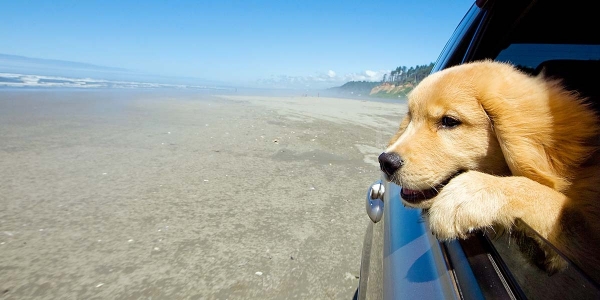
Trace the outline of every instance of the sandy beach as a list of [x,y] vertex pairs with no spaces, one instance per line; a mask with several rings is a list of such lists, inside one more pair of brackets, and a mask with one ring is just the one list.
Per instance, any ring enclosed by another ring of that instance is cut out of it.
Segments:
[[351,299],[357,286],[363,237],[369,220],[365,212],[365,194],[369,185],[379,178],[377,157],[397,127],[406,109],[404,102],[393,103],[321,97],[268,97],[168,91],[70,91],[66,90],[6,91],[0,93],[0,299]]

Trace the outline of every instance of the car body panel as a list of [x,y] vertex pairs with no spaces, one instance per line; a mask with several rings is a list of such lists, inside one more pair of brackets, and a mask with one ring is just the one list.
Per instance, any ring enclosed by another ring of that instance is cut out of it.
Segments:
[[387,183],[384,199],[385,206],[384,217],[387,221],[384,224],[383,267],[383,291],[384,299],[396,299],[400,298],[413,299],[421,297],[428,299],[455,299],[459,298],[454,282],[453,275],[447,266],[440,245],[430,232],[421,215],[421,211],[404,207],[400,198],[400,187],[392,183]]

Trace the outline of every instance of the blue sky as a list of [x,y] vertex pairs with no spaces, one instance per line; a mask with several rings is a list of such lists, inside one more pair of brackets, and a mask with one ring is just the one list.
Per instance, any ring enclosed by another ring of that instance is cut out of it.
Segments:
[[0,53],[50,59],[67,60],[128,69],[160,75],[192,77],[244,85],[298,83],[307,85],[340,82],[350,79],[367,79],[376,78],[399,65],[413,66],[434,61],[456,26],[473,2],[472,0],[448,1],[312,1],[266,1],[30,1],[4,1],[0,13]]

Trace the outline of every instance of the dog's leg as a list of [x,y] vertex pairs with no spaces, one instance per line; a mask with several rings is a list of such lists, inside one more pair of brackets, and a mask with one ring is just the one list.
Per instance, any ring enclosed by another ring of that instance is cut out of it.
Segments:
[[[563,210],[570,200],[566,196],[548,187],[524,177],[499,177],[475,171],[469,171],[458,176],[450,181],[435,199],[429,209],[429,218],[431,229],[438,238],[444,240],[458,238],[464,238],[472,231],[498,225],[510,230],[513,226],[517,218],[522,220],[546,239],[557,245],[562,242],[561,231],[561,221]],[[530,237],[538,241],[539,246],[547,253],[544,261],[535,263],[545,265],[544,269],[553,272],[563,268],[564,264],[538,237]]]
[[450,181],[442,190],[432,203],[429,210],[430,222],[433,230],[440,239],[464,238],[471,231],[493,225],[501,225],[508,228],[512,226],[516,218],[520,218],[539,233],[544,238],[551,239],[555,228],[559,221],[562,209],[569,200],[566,196],[550,188],[524,177],[499,177],[475,171],[469,171],[458,176]]

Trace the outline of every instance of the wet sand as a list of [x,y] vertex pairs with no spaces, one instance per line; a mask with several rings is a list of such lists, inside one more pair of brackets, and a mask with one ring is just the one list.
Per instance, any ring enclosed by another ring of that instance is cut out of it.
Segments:
[[366,189],[379,175],[376,158],[397,126],[405,107],[402,103],[387,103],[331,98],[301,97],[217,96],[196,93],[137,91],[0,91],[0,299],[83,299],[350,299],[357,287],[363,234],[369,221],[364,206]]

